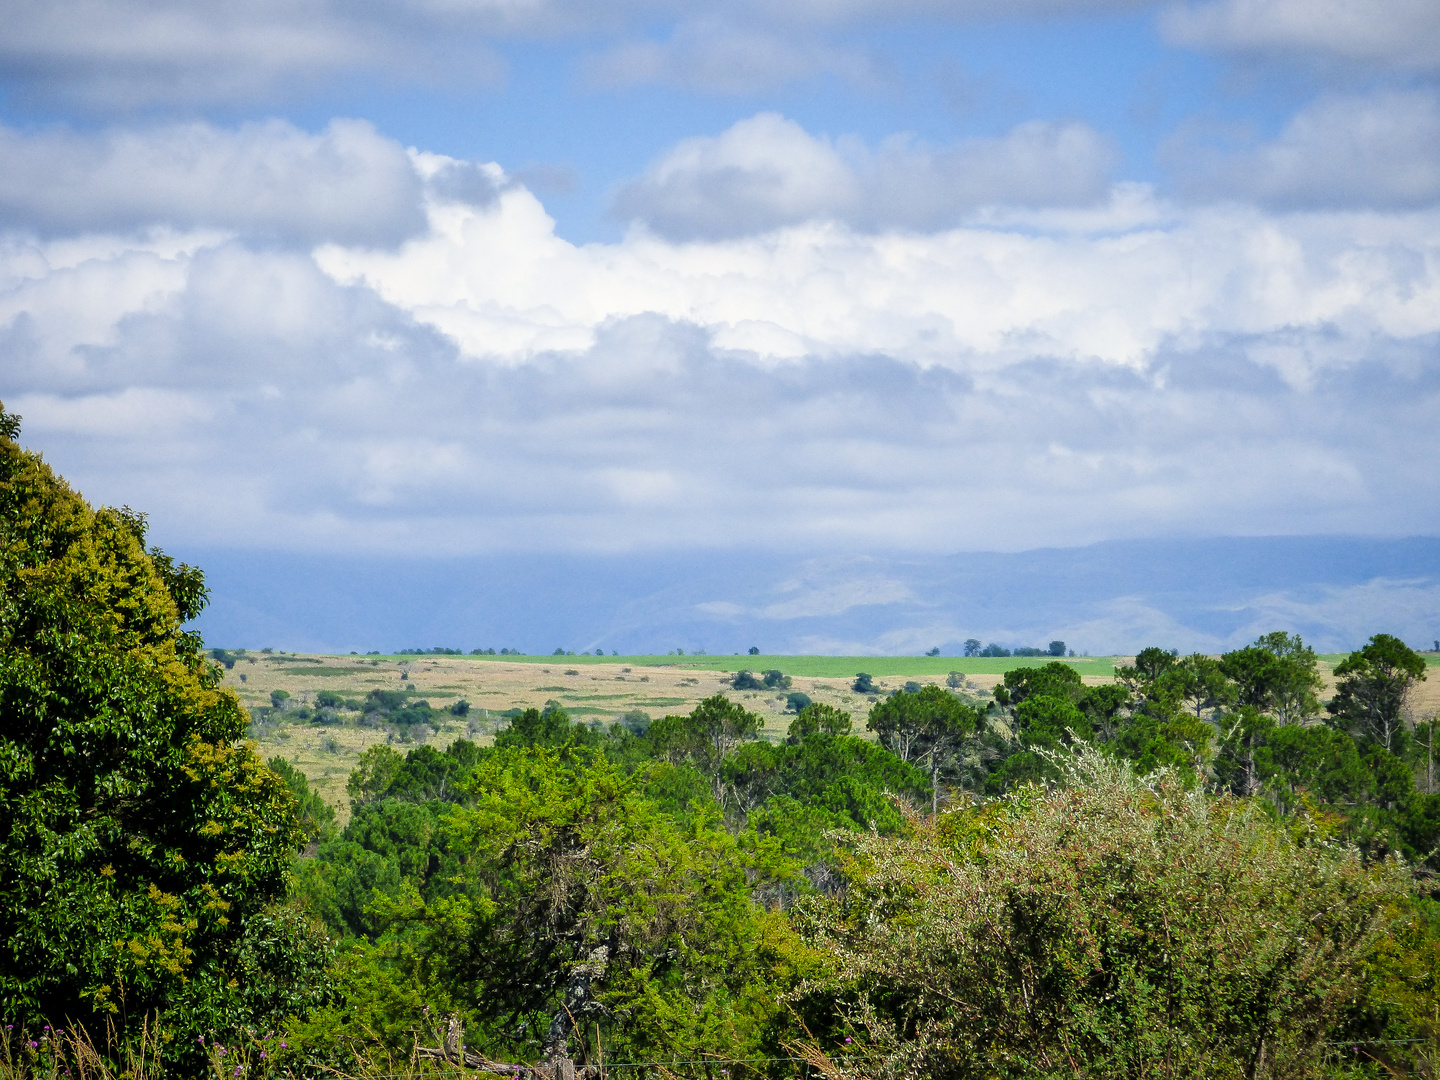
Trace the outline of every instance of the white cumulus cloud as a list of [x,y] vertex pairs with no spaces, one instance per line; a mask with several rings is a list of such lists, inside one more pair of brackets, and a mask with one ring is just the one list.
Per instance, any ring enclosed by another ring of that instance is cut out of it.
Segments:
[[[1183,533],[1434,532],[1440,493],[1428,453],[1440,397],[1440,210],[1274,213],[1252,205],[1170,206],[1139,190],[1068,220],[1048,208],[935,232],[887,232],[812,220],[750,236],[677,242],[640,230],[613,244],[573,245],[558,236],[539,199],[492,168],[411,153],[426,215],[424,231],[390,249],[332,241],[309,250],[206,227],[49,237],[18,231],[0,234],[0,348],[5,406],[26,416],[24,435],[93,499],[150,508],[169,535],[200,543],[315,550],[463,552],[765,546],[793,550],[1025,548],[1122,536]],[[869,586],[831,597],[803,589],[768,604],[884,603],[891,592]],[[468,201],[434,192],[474,184],[493,197]]]
[[[424,185],[407,151],[362,120],[336,120],[314,135],[282,121],[269,120],[227,129],[201,123],[79,132],[60,128],[29,133],[0,127],[0,225],[48,235],[126,231],[155,226],[183,230],[208,227],[311,243],[328,239],[350,244],[389,244],[425,228]],[[456,170],[434,170],[446,178]]]
[[1429,91],[1387,91],[1359,97],[1330,96],[1313,103],[1294,116],[1274,140],[1252,148],[1229,153],[1208,151],[1178,141],[1169,152],[1181,189],[1202,197],[1239,197],[1281,207],[1354,207],[1403,208],[1424,206],[1440,201],[1440,97]]
[[949,225],[981,206],[1093,205],[1105,197],[1116,153],[1103,137],[1083,123],[1028,122],[997,138],[978,138],[936,149],[900,135],[872,150],[853,138],[836,141],[812,135],[779,114],[763,113],[737,123],[719,135],[685,139],[659,158],[643,175],[617,192],[613,211],[671,238],[738,236],[810,220],[841,221],[865,229],[932,229]]

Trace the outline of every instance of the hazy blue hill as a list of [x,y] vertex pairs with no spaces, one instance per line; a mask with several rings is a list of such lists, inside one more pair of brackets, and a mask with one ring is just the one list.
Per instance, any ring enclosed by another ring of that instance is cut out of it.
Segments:
[[731,653],[757,644],[767,653],[917,653],[936,645],[953,655],[967,637],[1013,645],[1040,645],[1059,637],[1081,652],[1123,653],[1152,642],[1199,650],[1234,646],[1270,629],[1296,630],[1324,652],[1352,648],[1378,629],[1396,633],[1418,648],[1440,637],[1440,538],[1268,537],[1104,542],[1082,548],[933,556],[799,557],[758,552],[624,555],[508,555],[458,559],[319,556],[195,549],[183,554],[206,569],[215,597],[199,625],[212,644],[341,651],[426,646],[518,648],[532,653],[564,648],[639,653],[683,649]]

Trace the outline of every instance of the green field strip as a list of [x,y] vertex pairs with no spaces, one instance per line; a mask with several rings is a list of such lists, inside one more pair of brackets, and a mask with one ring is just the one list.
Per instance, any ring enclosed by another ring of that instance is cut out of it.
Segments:
[[[1116,662],[1129,657],[982,657],[767,655],[653,655],[607,656],[580,655],[557,657],[551,655],[465,656],[435,657],[441,663],[456,660],[580,667],[603,665],[674,668],[680,670],[727,672],[776,669],[793,676],[824,678],[853,678],[860,670],[875,676],[918,675],[945,675],[954,670],[967,675],[999,675],[1018,668],[1041,666],[1056,660],[1072,665],[1082,675],[1113,677]],[[1427,658],[1431,664],[1440,664],[1440,656]]]

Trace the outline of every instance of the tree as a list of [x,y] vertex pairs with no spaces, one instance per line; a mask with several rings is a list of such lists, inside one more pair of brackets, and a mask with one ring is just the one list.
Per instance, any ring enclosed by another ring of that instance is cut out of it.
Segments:
[[971,657],[978,656],[981,651],[982,645],[980,640],[976,638],[965,639],[963,646],[963,652],[966,657]]
[[1374,635],[1362,649],[1352,653],[1333,670],[1337,680],[1337,693],[1327,707],[1337,722],[1359,736],[1390,751],[1394,749],[1397,735],[1402,729],[1406,702],[1415,685],[1426,678],[1425,660],[1396,637],[1383,633]]
[[1085,690],[1081,677],[1071,665],[1053,661],[1042,666],[1014,669],[1003,674],[1003,682],[1010,702],[1017,705],[1030,697],[1045,696],[1065,699],[1077,703],[1084,694]]
[[[374,1026],[390,1012],[413,1009],[408,1021],[418,1022],[421,1002],[445,1002],[462,1017],[467,1042],[498,1056],[540,1057],[554,1064],[570,1056],[595,1058],[597,1026],[605,1053],[642,1060],[666,1056],[762,1057],[759,1041],[788,1016],[777,997],[786,986],[765,967],[790,932],[751,901],[747,871],[754,868],[713,812],[683,828],[642,795],[644,772],[629,776],[605,759],[561,749],[511,747],[482,758],[469,780],[469,799],[438,823],[440,844],[458,854],[447,891],[425,894],[403,888],[392,902],[379,901],[392,928],[382,946],[388,971],[360,970],[350,1000],[313,1022],[307,1040],[332,1040],[335,1029]],[[414,992],[402,980],[409,971],[419,974]]]
[[1049,656],[1062,657],[1066,655],[1066,643],[1062,640],[1053,640],[1049,643],[1047,651]]
[[567,712],[556,703],[550,701],[542,711],[531,707],[514,716],[506,729],[496,734],[494,741],[495,747],[546,746],[554,747],[570,744],[588,745],[598,742],[598,738],[586,727],[571,722]]
[[1318,657],[1298,636],[1276,631],[1262,636],[1253,645],[1221,655],[1221,671],[1236,684],[1236,699],[1240,705],[1249,705],[1275,717],[1280,723],[1295,723],[1314,715],[1319,709],[1318,692],[1323,685],[1318,670]]
[[347,780],[347,792],[350,798],[353,811],[384,796],[394,778],[404,763],[404,757],[388,745],[376,745],[362,752],[356,766]]
[[718,693],[700,703],[691,714],[683,716],[669,715],[651,725],[646,736],[659,758],[675,763],[688,762],[712,779],[716,801],[723,802],[720,778],[721,764],[726,755],[741,743],[757,738],[763,726],[762,719]]
[[732,688],[739,690],[762,690],[766,685],[749,670],[741,670],[734,675],[731,681]]
[[[174,1030],[190,1022],[225,1026],[244,1008],[245,981],[260,978],[241,961],[265,922],[266,906],[283,895],[291,853],[302,838],[290,790],[241,740],[248,720],[235,694],[219,686],[222,668],[204,656],[200,637],[181,628],[203,608],[207,597],[202,573],[145,546],[146,517],[131,510],[92,509],[35,455],[17,446],[18,421],[0,412],[0,541],[0,818],[7,822],[0,834],[0,1012],[18,1025],[115,1017],[122,1026],[164,1009]],[[184,1055],[192,1039],[171,1044],[166,1055]]]
[[1233,700],[1234,691],[1219,662],[1211,657],[1198,653],[1182,658],[1161,680],[1167,684],[1166,689],[1193,711],[1196,718],[1201,718],[1203,710],[1225,707]]
[[927,651],[925,655],[931,657],[936,657],[940,655],[940,648],[936,646]]
[[751,646],[748,650],[748,655],[759,655],[760,651],[758,646]]
[[875,732],[882,745],[902,760],[908,762],[925,762],[931,774],[932,786],[932,812],[938,811],[940,773],[967,738],[975,734],[980,728],[980,717],[977,711],[940,687],[929,684],[916,692],[899,694],[881,701],[872,707],[866,729]]
[[852,720],[849,713],[824,703],[810,703],[799,709],[796,719],[792,721],[787,733],[787,741],[796,744],[813,735],[821,733],[832,735],[847,735],[851,732]]
[[854,692],[864,694],[871,694],[877,692],[871,675],[862,672],[857,674],[851,688]]
[[799,691],[794,691],[787,695],[785,707],[786,711],[792,711],[798,714],[801,711],[812,704],[812,700],[809,695]]
[[1156,647],[1147,647],[1138,653],[1133,664],[1128,666],[1117,666],[1115,670],[1116,677],[1130,688],[1132,692],[1143,692],[1174,667],[1178,655],[1175,650],[1166,650]]
[[335,812],[316,791],[312,790],[305,775],[282,757],[277,756],[270,759],[267,763],[270,769],[283,780],[296,801],[297,819],[305,840],[312,842],[333,837],[335,824]]

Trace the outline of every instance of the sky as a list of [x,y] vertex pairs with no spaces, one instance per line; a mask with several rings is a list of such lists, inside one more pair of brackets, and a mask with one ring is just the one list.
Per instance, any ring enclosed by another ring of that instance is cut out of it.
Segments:
[[[8,0],[0,14],[0,401],[23,418],[23,438],[93,501],[145,509],[159,544],[234,568],[256,559],[288,581],[331,559],[411,568],[427,558],[479,566],[549,555],[582,582],[613,560],[650,559],[683,580],[704,563],[740,559],[753,581],[793,581],[792,568],[1138,542],[1172,545],[1225,537],[1348,537],[1379,543],[1440,535],[1440,8],[1433,0],[716,0],[702,5],[671,0]],[[1440,578],[1433,548],[1419,546],[1376,620],[1406,621]],[[902,637],[862,622],[785,639],[898,649]],[[272,636],[345,645],[296,614]],[[230,574],[225,610],[255,609],[258,587]],[[443,604],[445,587],[434,575],[414,606]],[[1123,619],[1094,640],[1127,644]]]

